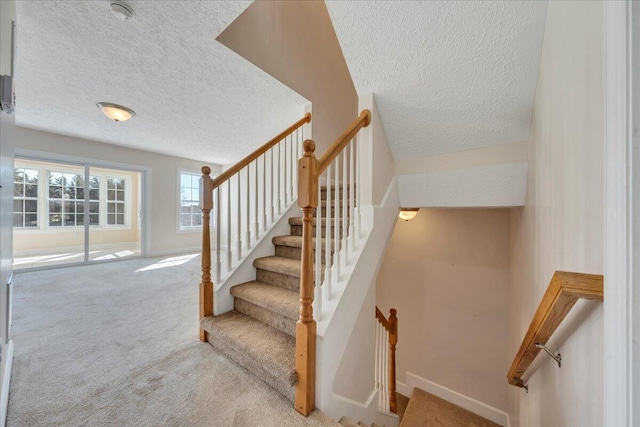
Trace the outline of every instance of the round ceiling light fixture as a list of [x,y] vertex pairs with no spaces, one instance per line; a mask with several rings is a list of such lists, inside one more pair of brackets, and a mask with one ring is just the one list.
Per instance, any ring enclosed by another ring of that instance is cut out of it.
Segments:
[[105,102],[100,102],[96,104],[105,115],[116,122],[124,121],[128,120],[136,114],[134,111],[126,107],[116,104]]
[[134,18],[135,14],[132,8],[124,3],[117,1],[111,1],[110,4],[110,8],[112,12],[119,20],[126,21],[130,20]]
[[408,221],[414,218],[417,214],[419,210],[419,208],[400,208],[399,218],[405,221]]

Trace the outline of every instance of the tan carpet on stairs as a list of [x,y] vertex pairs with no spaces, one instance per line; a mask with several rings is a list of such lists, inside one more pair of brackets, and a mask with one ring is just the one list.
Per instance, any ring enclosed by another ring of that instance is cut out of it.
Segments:
[[444,426],[451,427],[455,426],[476,427],[494,427],[499,425],[446,401],[418,388],[414,388],[402,420],[399,427],[427,427]]

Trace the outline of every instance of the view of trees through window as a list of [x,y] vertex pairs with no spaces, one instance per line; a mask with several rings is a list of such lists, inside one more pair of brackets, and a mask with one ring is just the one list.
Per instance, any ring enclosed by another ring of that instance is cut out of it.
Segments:
[[84,175],[55,172],[49,172],[48,199],[48,225],[53,227],[62,226],[77,226],[84,225],[84,211],[85,191],[89,191],[89,225],[99,225],[99,195],[100,181],[99,177],[94,176],[90,176],[88,188],[85,184]]
[[199,205],[199,183],[200,175],[186,172],[180,172],[180,229],[186,229],[196,227],[200,227],[202,224],[202,214]]
[[33,169],[17,168],[14,171],[13,227],[38,227],[38,171]]

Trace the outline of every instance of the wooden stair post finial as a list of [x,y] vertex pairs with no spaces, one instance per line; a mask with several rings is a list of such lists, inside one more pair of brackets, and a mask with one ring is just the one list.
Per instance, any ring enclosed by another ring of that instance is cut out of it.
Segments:
[[318,161],[314,155],[315,143],[311,140],[305,140],[303,144],[304,154],[298,163],[298,204],[302,211],[303,215],[302,221],[303,225],[302,254],[300,284],[300,317],[296,325],[296,372],[298,377],[296,386],[295,409],[305,416],[309,415],[315,408],[316,358],[316,322],[313,317],[314,284],[313,241],[313,215],[318,203]]
[[[213,300],[214,296],[213,289],[213,284],[211,281],[211,255],[210,232],[210,212],[213,207],[213,194],[210,175],[211,171],[209,167],[205,166],[201,169],[203,174],[200,180],[200,193],[201,207],[203,215],[202,222],[203,227],[202,246],[202,257],[201,261],[202,273],[202,277],[199,289],[199,316],[200,320],[213,314]],[[200,341],[207,342],[207,332],[200,327],[199,335]]]
[[396,316],[397,312],[396,309],[390,309],[389,324],[390,329],[389,332],[389,385],[389,396],[390,400],[389,403],[390,411],[397,414],[396,384],[396,367],[395,354],[398,337],[398,321]]

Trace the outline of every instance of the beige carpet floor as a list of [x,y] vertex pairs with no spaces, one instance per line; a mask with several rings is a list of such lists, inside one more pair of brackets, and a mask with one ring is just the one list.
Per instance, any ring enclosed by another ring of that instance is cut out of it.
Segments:
[[261,381],[205,343],[197,340],[198,307],[199,257],[178,257],[173,259],[144,259],[16,274],[15,279],[12,334],[15,344],[15,352],[7,423],[8,427],[68,426],[337,426],[338,424],[317,411],[307,419],[295,412],[290,402]]

